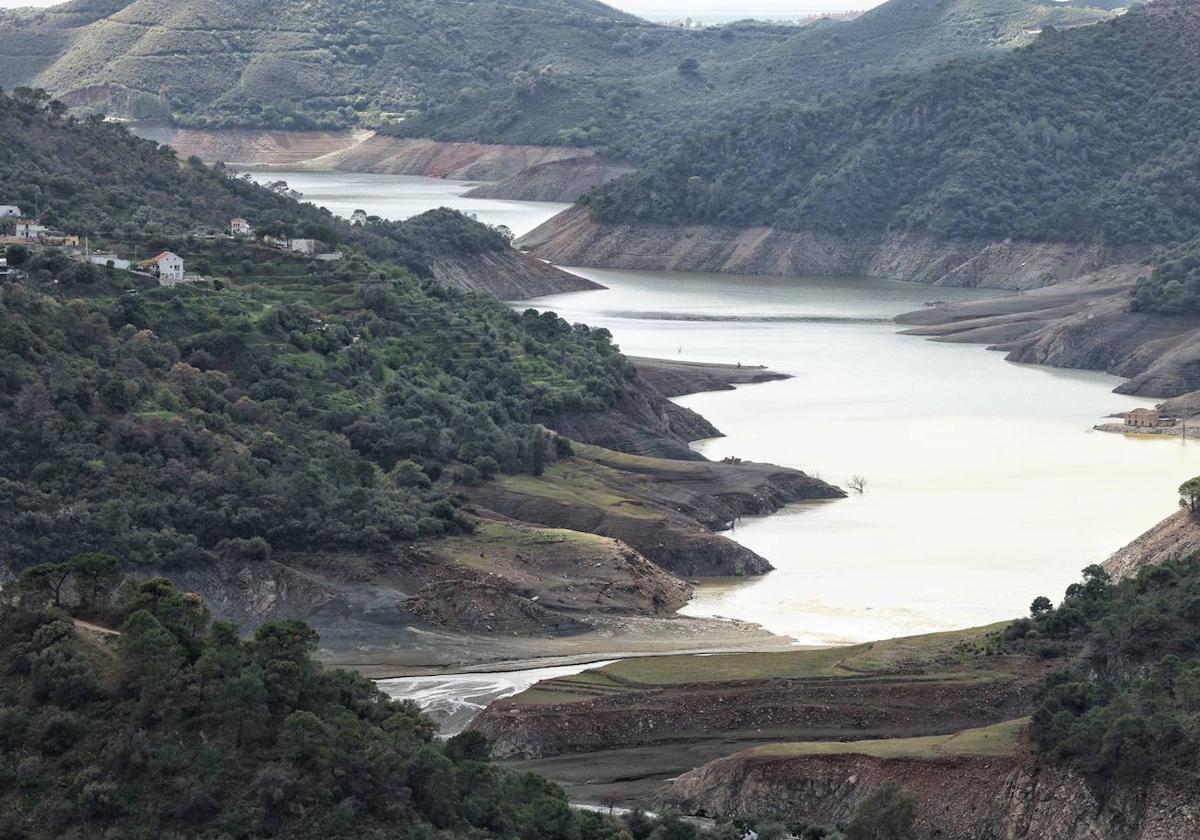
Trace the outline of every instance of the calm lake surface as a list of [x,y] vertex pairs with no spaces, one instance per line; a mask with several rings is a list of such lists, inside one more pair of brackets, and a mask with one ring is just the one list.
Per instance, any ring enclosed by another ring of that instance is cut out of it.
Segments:
[[[1173,440],[1134,438],[1089,431],[1104,415],[1151,403],[1110,393],[1120,380],[1101,374],[1016,365],[979,346],[945,344],[899,335],[890,318],[935,300],[967,299],[997,294],[852,278],[772,278],[682,273],[571,269],[610,288],[543,298],[528,303],[609,330],[627,354],[764,365],[793,375],[794,379],[683,398],[679,402],[702,413],[728,436],[695,445],[711,459],[731,455],[804,469],[840,485],[856,473],[867,478],[866,493],[842,500],[795,505],[770,517],[743,520],[731,536],[769,559],[777,571],[759,579],[703,583],[684,613],[747,619],[808,644],[836,644],[982,624],[1023,614],[1037,593],[1057,599],[1083,566],[1103,559],[1175,509],[1177,484],[1200,472],[1200,444]],[[389,219],[404,218],[438,206],[454,207],[522,234],[566,205],[466,199],[470,184],[436,179],[320,172],[259,172],[256,180],[286,180],[307,199],[347,217],[357,207]],[[542,677],[577,672],[592,665],[382,681],[388,693],[416,698],[452,733],[492,699],[516,693]]]
[[703,584],[684,613],[749,619],[808,644],[846,643],[983,624],[1022,615],[1037,593],[1057,599],[1085,565],[1098,562],[1174,510],[1178,483],[1200,472],[1200,445],[1169,439],[1130,438],[1088,430],[1107,414],[1151,403],[1110,393],[1121,380],[1107,375],[1013,364],[979,346],[943,344],[900,335],[890,318],[935,298],[949,300],[993,294],[856,278],[770,278],[684,273],[571,269],[610,288],[538,299],[532,305],[557,311],[566,318],[608,328],[626,354],[764,365],[794,375],[794,379],[683,398],[678,402],[703,414],[728,436],[695,445],[711,459],[730,455],[803,469],[843,486],[852,474],[866,477],[866,492],[843,500],[795,505],[773,516],[741,521],[732,536],[768,559],[778,570],[760,579]]
[[266,184],[281,180],[302,194],[301,199],[326,208],[336,215],[349,218],[356,209],[391,220],[402,220],[438,207],[449,207],[475,216],[486,224],[507,226],[515,236],[523,235],[570,205],[560,203],[509,201],[470,198],[463,195],[479,183],[419,177],[340,172],[271,171],[251,170],[250,174],[255,181]]

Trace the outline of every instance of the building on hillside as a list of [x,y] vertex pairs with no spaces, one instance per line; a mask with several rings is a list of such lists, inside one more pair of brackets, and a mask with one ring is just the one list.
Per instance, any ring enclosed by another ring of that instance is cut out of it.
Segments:
[[288,242],[288,247],[290,251],[308,255],[315,254],[317,249],[317,241],[314,239],[302,239],[290,239]]
[[230,232],[232,236],[253,236],[253,229],[247,220],[240,218],[235,218],[230,221]]
[[0,219],[15,218],[19,218],[23,215],[19,207],[15,205],[0,205]]
[[10,269],[9,269],[6,257],[0,257],[0,282],[6,282],[10,277]]
[[39,224],[35,221],[24,220],[16,223],[15,232],[16,237],[30,241],[41,241],[48,231],[47,227]]
[[120,258],[114,253],[92,253],[89,258],[90,262],[99,266],[111,266],[116,269],[123,270],[129,270],[132,261]]
[[66,247],[79,247],[80,243],[78,236],[67,234],[61,231],[51,229],[47,229],[43,235],[42,240],[45,244]]
[[270,234],[264,234],[259,238],[262,242],[268,245],[283,249],[288,248],[288,239]]
[[1128,428],[1146,428],[1169,427],[1176,425],[1176,418],[1165,416],[1157,409],[1147,408],[1138,408],[1124,414],[1124,425]]
[[164,251],[148,261],[152,274],[159,279],[160,285],[171,286],[184,282],[184,261],[180,256],[169,251]]
[[343,258],[341,252],[329,252],[315,255],[315,259],[319,261],[330,262],[339,261]]

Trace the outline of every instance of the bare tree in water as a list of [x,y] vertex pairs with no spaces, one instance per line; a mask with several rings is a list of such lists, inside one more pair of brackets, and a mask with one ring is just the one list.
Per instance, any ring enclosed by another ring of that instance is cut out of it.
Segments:
[[851,489],[861,494],[865,492],[865,488],[867,483],[866,479],[862,476],[857,474],[848,479],[847,484]]

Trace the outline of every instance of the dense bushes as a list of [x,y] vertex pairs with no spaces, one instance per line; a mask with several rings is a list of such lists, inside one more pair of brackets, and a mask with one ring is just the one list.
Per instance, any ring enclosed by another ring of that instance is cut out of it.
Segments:
[[1200,758],[1200,558],[1192,557],[1142,569],[1137,576],[1114,584],[1099,565],[1086,568],[1082,582],[1071,586],[1057,608],[1043,597],[1034,602],[1031,618],[1015,622],[1004,634],[1010,642],[1049,656],[1067,656],[1072,665],[1055,673],[1045,684],[1032,723],[1032,736],[1040,751],[1053,760],[1067,762],[1100,779],[1145,779],[1159,772],[1196,774]]
[[1173,248],[1156,259],[1152,274],[1138,283],[1135,298],[1135,310],[1177,315],[1200,313],[1200,237]]
[[[725,823],[704,831],[672,814],[655,818],[637,810],[619,817],[571,809],[562,790],[535,774],[513,772],[490,765],[487,739],[471,731],[439,742],[435,727],[410,700],[391,700],[366,679],[343,671],[325,670],[313,660],[318,635],[300,621],[266,623],[245,639],[230,622],[209,623],[209,612],[198,596],[178,592],[164,579],[120,579],[114,559],[86,555],[54,568],[31,569],[5,588],[0,610],[0,836],[21,840],[67,837],[312,838],[447,840],[451,838],[530,838],[556,840],[741,840],[746,826]],[[870,798],[848,827],[846,837],[907,837],[913,820],[910,800],[887,786]],[[79,613],[121,630],[118,636],[72,626]],[[802,826],[795,834],[815,840],[843,837],[830,827]],[[758,833],[764,838],[785,836],[781,824],[762,824]]]
[[825,100],[819,107],[757,105],[709,132],[685,140],[663,160],[595,191],[587,200],[596,216],[605,220],[647,219],[672,223],[699,221],[736,225],[772,224],[786,229],[858,234],[910,229],[944,236],[1081,240],[1150,244],[1174,242],[1200,233],[1200,142],[1200,69],[1192,50],[1200,31],[1200,14],[1194,4],[1167,2],[1096,26],[1043,34],[1035,44],[1009,53],[951,62],[923,73],[879,83],[869,91]]
[[163,566],[219,556],[223,540],[264,538],[274,549],[384,548],[389,542],[454,532],[468,526],[435,480],[451,465],[468,465],[478,473],[537,471],[556,454],[537,423],[562,409],[599,409],[611,403],[624,385],[629,369],[604,332],[569,326],[551,314],[517,314],[499,304],[403,278],[380,278],[349,289],[326,308],[256,297],[252,285],[235,294],[159,289],[122,291],[107,274],[89,288],[89,298],[58,298],[39,292],[40,286],[10,286],[0,294],[0,355],[5,361],[0,392],[0,498],[13,514],[1,527],[11,563],[18,567],[88,547]]
[[[276,550],[384,549],[392,542],[457,532],[469,527],[440,479],[480,480],[502,472],[538,472],[558,453],[538,424],[562,410],[596,410],[614,403],[632,372],[604,331],[569,325],[552,314],[518,313],[501,304],[416,278],[430,259],[508,248],[504,235],[448,210],[432,211],[408,222],[350,225],[289,197],[174,157],[109,125],[71,122],[42,100],[0,98],[0,125],[15,128],[0,141],[18,149],[48,147],[63,157],[59,178],[19,157],[0,159],[0,192],[24,203],[31,194],[63,225],[80,212],[92,230],[111,230],[143,254],[170,247],[217,278],[213,287],[159,288],[129,274],[83,263],[52,250],[22,255],[22,281],[0,288],[0,503],[12,514],[0,520],[6,569],[59,560],[84,548],[162,567],[213,560],[256,540]],[[222,225],[232,216],[269,219],[272,231],[341,240],[347,258],[328,265],[222,237],[192,235],[197,226]],[[75,153],[102,172],[84,180]],[[134,222],[139,213],[160,221],[150,230]]]

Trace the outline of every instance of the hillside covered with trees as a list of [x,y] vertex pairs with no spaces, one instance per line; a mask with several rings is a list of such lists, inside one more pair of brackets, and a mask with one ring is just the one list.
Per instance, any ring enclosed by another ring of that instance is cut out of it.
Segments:
[[[559,452],[537,422],[561,410],[599,410],[617,398],[633,373],[606,333],[443,287],[413,273],[425,254],[508,246],[498,233],[456,213],[437,210],[406,223],[357,226],[194,161],[179,163],[172,154],[108,124],[75,122],[41,101],[0,97],[0,191],[24,203],[39,200],[45,219],[143,253],[174,249],[218,282],[178,288],[71,259],[59,252],[13,248],[9,255],[24,277],[0,289],[0,497],[10,513],[1,529],[8,570],[95,549],[166,569],[222,556],[264,557],[271,549],[363,549],[470,528],[438,481],[443,475],[470,483],[500,473],[536,473]],[[205,234],[233,215],[341,240],[345,260],[320,264],[259,245]],[[63,164],[23,153],[27,148],[43,148]]]
[[701,222],[847,233],[913,230],[948,237],[1018,238],[1152,245],[1176,242],[1200,232],[1200,163],[1198,159],[1200,6],[1178,0],[1161,0],[1106,23],[1064,31],[1045,29],[1035,43],[1008,53],[960,59],[918,74],[895,77],[853,97],[827,98],[814,107],[758,105],[701,135],[684,140],[663,160],[600,188],[587,199],[594,214],[605,221]]
[[669,146],[675,136],[721,119],[733,108],[752,102],[808,101],[822,91],[841,95],[848,85],[882,72],[930,65],[956,56],[1011,47],[1026,42],[1043,26],[1069,27],[1110,17],[1112,3],[1061,3],[1045,0],[894,0],[854,20],[799,27],[744,21],[721,27],[685,28],[653,24],[590,0],[427,2],[237,0],[220,4],[202,0],[74,0],[50,9],[0,12],[0,86],[43,86],[74,107],[198,127],[333,128],[370,127],[414,137],[597,147],[617,158],[648,158]]

